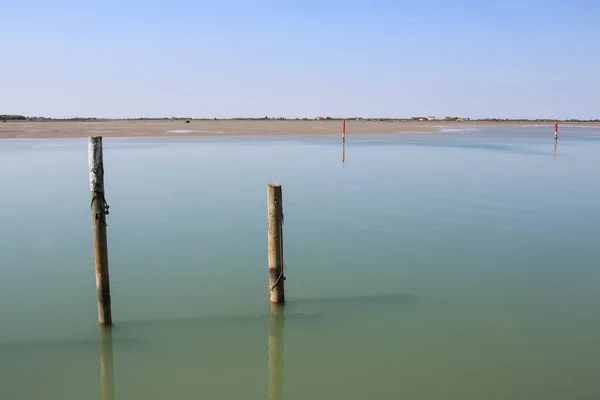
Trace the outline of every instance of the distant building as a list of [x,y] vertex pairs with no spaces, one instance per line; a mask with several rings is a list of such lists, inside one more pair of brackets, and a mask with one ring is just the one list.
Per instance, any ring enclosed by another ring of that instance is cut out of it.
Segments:
[[428,116],[427,119],[429,121],[435,121],[436,119],[436,117],[434,116]]
[[471,118],[459,117],[445,117],[445,121],[469,121],[470,119]]
[[326,118],[322,117],[316,117],[316,120],[321,121],[319,120],[323,120]]
[[422,121],[428,121],[428,117],[411,117],[411,120]]

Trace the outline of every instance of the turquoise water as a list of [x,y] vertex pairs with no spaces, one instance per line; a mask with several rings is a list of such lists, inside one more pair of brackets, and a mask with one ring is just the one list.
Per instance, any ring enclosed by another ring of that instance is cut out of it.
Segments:
[[[600,199],[600,129],[564,126],[555,154],[551,127],[482,128],[432,134],[348,135],[343,165],[340,137],[257,137],[104,139],[106,198],[111,207],[108,231],[114,326],[111,339],[101,352],[95,298],[86,139],[0,140],[0,399],[113,399],[261,398],[320,399],[410,398],[415,399],[600,399],[600,262],[600,216],[597,210]],[[274,182],[283,184],[287,306],[284,321],[269,323],[266,254],[266,184]],[[106,375],[101,380],[101,353]]]

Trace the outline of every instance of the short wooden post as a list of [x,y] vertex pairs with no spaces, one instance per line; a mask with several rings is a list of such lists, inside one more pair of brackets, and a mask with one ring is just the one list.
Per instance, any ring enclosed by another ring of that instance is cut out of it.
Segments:
[[106,203],[104,192],[104,176],[102,142],[102,137],[90,137],[88,144],[89,173],[91,197],[92,222],[95,264],[97,296],[98,314],[98,321],[100,325],[112,325],[111,305],[110,286],[108,264],[107,233],[106,232],[106,216],[109,207]]
[[114,400],[115,396],[114,381],[114,369],[113,352],[112,329],[111,327],[106,327],[100,326],[100,343],[101,351],[100,356],[102,400]]
[[282,188],[280,184],[269,184],[267,188],[267,194],[268,234],[268,250],[269,288],[270,300],[273,303],[284,303],[285,299],[284,284],[285,278],[284,273],[283,250],[283,219]]
[[269,329],[268,350],[268,400],[283,400],[284,384],[283,364],[284,342],[284,325],[285,321],[284,308],[284,304],[271,303],[269,311],[270,317]]

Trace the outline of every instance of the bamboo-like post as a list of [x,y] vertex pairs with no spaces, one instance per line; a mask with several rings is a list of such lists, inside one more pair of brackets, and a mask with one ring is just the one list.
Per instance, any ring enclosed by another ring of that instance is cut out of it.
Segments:
[[269,311],[270,317],[269,323],[268,356],[268,400],[283,400],[284,394],[283,354],[284,352],[284,326],[285,322],[284,305],[282,304],[271,303]]
[[112,321],[110,288],[108,264],[108,255],[106,225],[106,217],[109,207],[106,203],[104,191],[104,176],[102,142],[102,137],[90,137],[88,143],[89,178],[90,182],[93,239],[96,280],[98,315],[98,321],[100,325],[111,325]]
[[269,288],[270,300],[273,303],[285,303],[285,298],[284,284],[285,278],[284,273],[283,250],[283,219],[282,188],[280,184],[269,184],[267,188],[267,202],[268,230],[268,252]]

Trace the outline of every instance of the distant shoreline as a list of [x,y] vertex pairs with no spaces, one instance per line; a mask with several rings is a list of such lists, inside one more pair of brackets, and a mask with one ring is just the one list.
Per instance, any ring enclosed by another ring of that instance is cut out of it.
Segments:
[[248,117],[226,118],[203,118],[181,117],[162,117],[110,118],[88,117],[59,118],[43,117],[30,117],[22,115],[16,115],[0,114],[0,121],[57,122],[97,122],[152,121],[156,122],[163,121],[262,121],[287,121],[291,122],[298,121],[341,121],[345,120],[350,121],[375,122],[396,122],[413,123],[417,122],[432,123],[452,123],[450,122],[472,123],[553,123],[557,121],[564,124],[569,123],[600,123],[600,118],[594,119],[563,119],[541,118],[530,119],[514,118],[475,118],[447,117],[443,118],[427,117],[396,118],[392,117],[374,117],[370,118],[356,117],[318,117],[314,118],[298,117],[293,118],[279,117]]
[[[90,136],[119,137],[201,136],[269,136],[292,135],[342,135],[342,120],[264,120],[231,120],[168,119],[154,120],[144,120],[88,120],[84,121],[66,120],[12,120],[0,123],[0,139],[21,138],[84,138]],[[369,120],[346,120],[346,134],[430,133],[439,132],[448,128],[541,125],[548,125],[551,130],[554,121],[522,120],[487,121],[483,120],[455,121]],[[562,122],[563,125],[583,125],[600,127],[600,122],[569,122]]]

